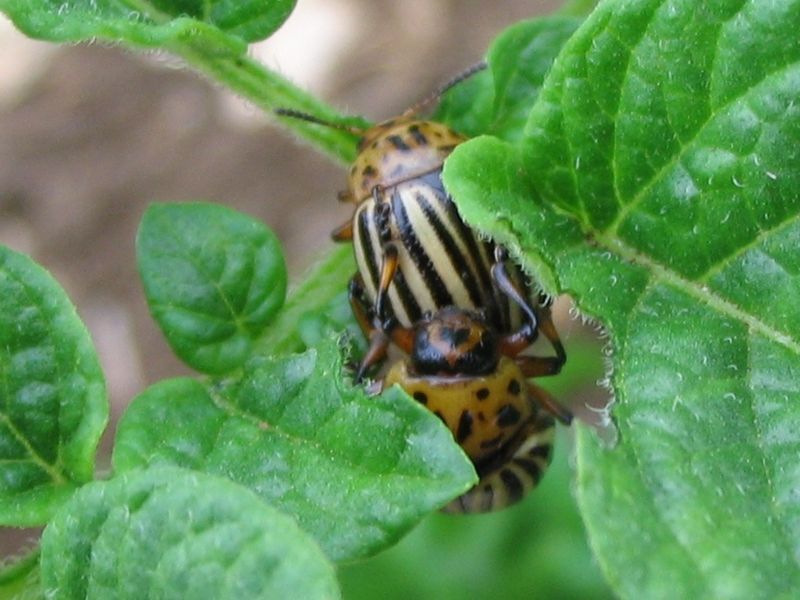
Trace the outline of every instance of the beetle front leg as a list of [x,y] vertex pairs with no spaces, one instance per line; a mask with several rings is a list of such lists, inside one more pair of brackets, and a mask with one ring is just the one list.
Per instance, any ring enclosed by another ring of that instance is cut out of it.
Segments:
[[390,340],[382,328],[374,326],[376,320],[364,298],[363,280],[360,275],[355,275],[349,282],[348,297],[354,317],[369,343],[368,348],[358,366],[354,379],[356,383],[360,383],[366,373],[371,367],[384,359]]
[[386,300],[389,288],[396,273],[399,261],[397,246],[392,242],[388,242],[382,248],[383,252],[379,284],[376,296],[374,309],[376,317],[381,324],[386,320]]
[[566,426],[570,425],[573,419],[573,415],[571,411],[559,403],[555,398],[542,388],[532,384],[528,384],[528,388],[532,401],[536,403],[538,407],[550,414],[560,422]]
[[380,274],[375,301],[375,316],[382,325],[388,317],[386,310],[386,301],[389,288],[397,271],[399,260],[399,252],[396,244],[393,240],[390,226],[391,216],[391,204],[386,201],[385,190],[381,185],[375,185],[372,190],[373,199],[375,204],[376,224],[381,245],[382,256],[380,270]]
[[336,242],[344,242],[353,240],[353,220],[349,219],[348,221],[337,227],[331,232],[332,239]]
[[[538,336],[538,332],[542,332],[554,348],[556,357],[535,357],[538,362],[535,366],[530,366],[531,373],[526,376],[549,375],[558,374],[566,361],[566,354],[562,343],[553,323],[549,306],[542,305],[536,310],[518,288],[508,274],[505,263],[508,258],[506,249],[496,245],[495,250],[495,262],[492,268],[492,275],[498,286],[502,291],[519,305],[527,317],[528,323],[524,324],[518,331],[508,335],[501,339],[501,353],[513,357],[533,343]],[[526,368],[520,365],[524,373]]]

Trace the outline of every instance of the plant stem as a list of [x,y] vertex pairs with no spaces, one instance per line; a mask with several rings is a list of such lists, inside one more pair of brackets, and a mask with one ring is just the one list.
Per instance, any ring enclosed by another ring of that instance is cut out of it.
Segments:
[[273,324],[259,341],[259,348],[268,354],[279,354],[299,351],[304,349],[296,323],[304,313],[322,310],[347,286],[347,282],[355,271],[352,248],[344,245],[333,248],[306,274],[301,279],[297,286],[289,292],[287,301]]
[[[274,117],[273,112],[274,108],[289,108],[308,113],[327,121],[352,123],[354,119],[346,119],[333,108],[293,84],[282,76],[247,56],[211,55],[188,45],[181,45],[171,49],[193,67],[227,87]],[[353,134],[291,118],[279,118],[282,124],[339,162],[350,163],[355,158],[357,139]]]

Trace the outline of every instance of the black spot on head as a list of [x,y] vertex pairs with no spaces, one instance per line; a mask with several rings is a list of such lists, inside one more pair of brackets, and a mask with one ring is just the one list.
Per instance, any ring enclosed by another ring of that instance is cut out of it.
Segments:
[[399,135],[391,135],[387,137],[388,142],[398,150],[405,152],[412,150]]
[[510,503],[516,502],[522,498],[524,491],[522,483],[514,472],[508,469],[504,469],[499,472],[500,477],[508,492]]
[[510,379],[507,390],[510,394],[514,395],[518,395],[521,390],[520,382],[516,379]]
[[477,399],[481,401],[485,400],[490,396],[490,392],[489,389],[484,387],[477,390],[476,395]]
[[417,391],[413,393],[413,398],[419,402],[424,405],[426,405],[428,401],[428,397],[427,396],[424,392],[420,391]]
[[377,173],[376,169],[373,166],[369,164],[364,167],[362,171],[362,175],[365,177],[372,177],[376,175]]
[[464,410],[460,416],[456,434],[456,442],[461,443],[471,435],[473,419],[471,412]]
[[441,339],[453,347],[459,346],[469,339],[471,333],[469,328],[463,327],[458,327],[456,328],[448,326],[444,326],[439,329]]
[[513,406],[509,404],[505,404],[497,411],[497,424],[501,427],[506,427],[514,425],[518,423],[521,417],[520,412]]

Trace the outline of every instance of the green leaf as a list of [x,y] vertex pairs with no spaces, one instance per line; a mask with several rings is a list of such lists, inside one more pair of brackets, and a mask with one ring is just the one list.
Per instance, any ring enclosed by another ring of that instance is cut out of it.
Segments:
[[313,534],[331,558],[338,561],[364,557],[394,542],[423,516],[469,488],[476,481],[473,468],[438,418],[396,388],[373,398],[342,380],[340,351],[334,340],[300,355],[277,358],[255,357],[246,365],[241,379],[208,387],[188,378],[162,382],[136,398],[119,424],[113,460],[117,473],[149,464],[170,463],[229,477],[255,491],[267,502],[294,516],[305,530]]
[[27,257],[0,246],[0,525],[31,526],[45,523],[52,512],[73,493],[75,486],[91,479],[93,474],[95,449],[107,421],[108,407],[103,375],[89,335],[63,290],[51,276]]
[[559,16],[521,21],[508,28],[492,43],[487,56],[489,69],[452,88],[444,98],[435,119],[446,122],[464,134],[472,136],[486,132],[509,141],[516,141],[521,138],[523,128],[547,72],[564,43],[581,23],[581,19]]
[[40,577],[39,562],[40,553],[38,548],[23,556],[10,559],[6,558],[0,566],[0,598],[12,598],[16,600],[40,600],[44,598],[44,592],[42,588]]
[[285,297],[287,274],[279,244],[274,234],[257,221],[230,209],[214,204],[153,204],[144,215],[137,238],[137,256],[150,310],[176,354],[192,367],[206,373],[225,373],[240,366],[251,354],[254,342],[279,311]]
[[48,526],[43,534],[41,565],[43,584],[48,593],[61,598],[292,598],[339,598],[333,568],[315,543],[290,518],[262,502],[255,494],[227,480],[172,467],[160,467],[124,474],[109,481],[92,483],[81,489]]
[[245,42],[254,42],[268,37],[284,22],[294,8],[295,0],[157,0],[150,2],[124,2],[120,0],[0,0],[0,8],[27,36],[57,42],[71,42],[101,39],[113,42],[125,42],[142,47],[158,47],[170,44],[193,46],[207,50],[214,48],[223,53],[242,54],[246,48]]
[[410,598],[417,600],[513,599],[568,598],[600,600],[613,598],[590,551],[581,519],[571,493],[572,470],[568,464],[570,442],[565,435],[559,435],[556,443],[554,460],[538,487],[524,500],[513,507],[489,514],[464,517],[439,514],[432,514],[395,546],[373,558],[340,568],[339,577],[344,597],[350,600],[406,600]]
[[505,244],[551,288],[571,293],[583,313],[599,318],[608,329],[613,343],[614,416],[620,441],[612,450],[602,447],[588,430],[579,427],[579,500],[593,546],[610,582],[622,597],[706,597],[751,598],[796,597],[800,592],[800,499],[797,489],[800,440],[800,317],[795,300],[800,292],[800,218],[800,149],[800,45],[796,34],[800,19],[800,1],[695,3],[651,1],[605,1],[566,45],[549,76],[530,117],[522,151],[485,137],[458,147],[446,166],[444,179],[467,221]]

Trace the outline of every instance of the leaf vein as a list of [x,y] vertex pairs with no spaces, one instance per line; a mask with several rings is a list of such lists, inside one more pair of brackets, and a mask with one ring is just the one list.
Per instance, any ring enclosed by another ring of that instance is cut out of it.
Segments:
[[688,149],[699,137],[705,130],[713,124],[715,118],[722,112],[736,103],[745,99],[748,94],[762,86],[772,78],[786,73],[799,66],[800,62],[795,61],[765,73],[761,79],[727,99],[724,103],[717,107],[697,129],[694,134],[683,143],[680,150],[645,182],[637,193],[620,211],[614,220],[604,230],[610,236],[616,236],[619,228],[628,216],[632,212],[647,198],[650,191],[665,175],[683,159]]
[[702,301],[715,310],[745,324],[751,331],[759,333],[768,339],[790,350],[794,353],[800,355],[800,343],[790,335],[771,326],[713,291],[705,285],[687,278],[661,264],[618,239],[590,231],[599,242],[631,262],[648,268],[654,277],[683,291],[689,295]]

